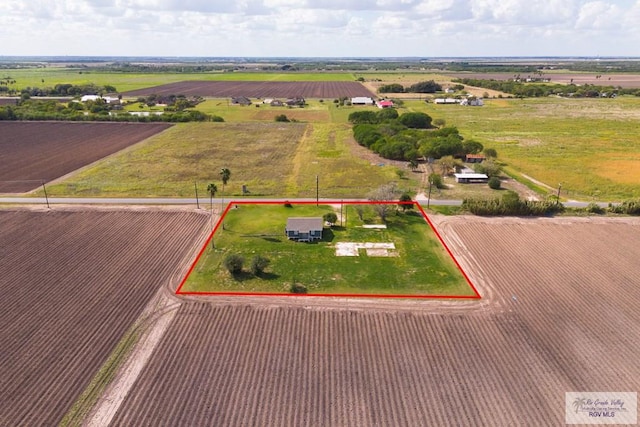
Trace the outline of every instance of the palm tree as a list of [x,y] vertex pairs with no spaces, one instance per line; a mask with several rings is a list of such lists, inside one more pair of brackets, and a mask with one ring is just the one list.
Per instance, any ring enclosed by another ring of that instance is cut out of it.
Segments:
[[220,175],[222,180],[223,186],[223,194],[224,192],[224,188],[230,178],[231,174],[231,171],[227,168],[222,168],[220,171]]
[[209,192],[210,196],[210,201],[212,212],[213,210],[212,200],[216,193],[217,193],[218,189],[216,185],[217,184],[211,183],[207,185],[207,191]]
[[[231,175],[231,171],[228,168],[224,167],[226,168],[221,168],[220,172],[221,180],[222,178],[223,187],[222,194],[223,192],[221,203],[221,210],[223,209],[224,201],[224,192],[225,186],[228,181],[229,180]],[[223,231],[225,227],[225,226],[223,221],[222,225]]]

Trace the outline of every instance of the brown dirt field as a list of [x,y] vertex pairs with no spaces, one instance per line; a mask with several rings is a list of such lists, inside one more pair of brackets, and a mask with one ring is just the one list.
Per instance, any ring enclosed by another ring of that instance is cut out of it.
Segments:
[[[610,74],[604,73],[600,79],[596,78],[597,73],[543,73],[543,76],[550,79],[550,83],[554,83],[569,84],[573,78],[573,83],[579,85],[590,84],[602,86],[610,86],[626,88],[640,88],[640,75],[636,74]],[[515,74],[519,74],[523,78],[527,77],[527,73],[450,73],[448,72],[443,74],[456,78],[494,79],[499,80],[505,80],[512,79]]]
[[48,182],[143,140],[171,126],[170,124],[160,123],[147,124],[137,123],[100,123],[96,122],[84,123],[54,122],[0,122],[0,157],[4,166],[0,171],[0,193],[20,193],[32,190],[40,186],[42,181]]
[[57,208],[53,211],[18,209],[0,209],[0,312],[2,360],[0,364],[0,425],[57,425],[85,388],[152,297],[162,286],[175,287],[186,262],[195,256],[195,242],[208,226],[208,214],[190,211],[160,210],[90,210]]
[[562,425],[564,421],[564,395],[566,391],[637,390],[640,386],[640,366],[635,362],[640,348],[640,279],[637,273],[637,260],[640,256],[640,219],[541,219],[453,217],[435,217],[436,225],[485,298],[477,302],[424,302],[316,299],[213,298],[183,303],[170,328],[114,419],[114,425],[527,425]]
[[246,81],[233,82],[225,81],[188,81],[163,85],[124,93],[123,95],[127,97],[147,96],[152,94],[163,95],[174,95],[197,96],[216,98],[235,97],[243,96],[251,98],[285,98],[300,97],[309,98],[332,99],[345,96],[350,97],[364,96],[369,97],[374,95],[364,86],[357,82],[280,82]]

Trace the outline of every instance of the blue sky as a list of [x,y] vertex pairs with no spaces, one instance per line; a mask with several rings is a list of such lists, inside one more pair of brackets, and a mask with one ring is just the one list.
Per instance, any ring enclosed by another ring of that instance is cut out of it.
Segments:
[[452,56],[640,56],[640,0],[292,0],[0,0],[0,55],[183,56],[219,56],[368,57],[410,56],[427,57]]

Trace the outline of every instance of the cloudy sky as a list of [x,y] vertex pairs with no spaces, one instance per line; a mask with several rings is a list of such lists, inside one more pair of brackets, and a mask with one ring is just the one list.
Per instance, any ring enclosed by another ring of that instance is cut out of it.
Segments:
[[453,56],[640,56],[640,0],[0,0],[0,56],[15,55],[167,56],[368,57],[411,56],[426,57]]

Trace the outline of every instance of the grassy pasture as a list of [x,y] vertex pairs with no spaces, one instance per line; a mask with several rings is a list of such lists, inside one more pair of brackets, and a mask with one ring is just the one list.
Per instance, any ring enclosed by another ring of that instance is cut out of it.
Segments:
[[[236,209],[230,209],[225,219],[225,229],[219,227],[214,237],[214,248],[208,247],[181,291],[197,292],[288,292],[293,281],[305,285],[310,293],[332,293],[469,295],[475,294],[420,213],[390,215],[386,230],[364,229],[362,224],[379,223],[370,206],[365,207],[364,221],[360,221],[354,207],[345,204],[346,227],[325,228],[323,241],[316,243],[302,243],[290,241],[283,235],[286,219],[291,216],[320,216],[333,210],[340,215],[340,206],[293,205],[291,209],[280,205],[241,205]],[[399,255],[395,257],[369,257],[362,249],[358,257],[339,257],[335,255],[335,242],[393,242]],[[241,254],[245,259],[245,272],[235,277],[231,276],[222,265],[224,258],[231,253]],[[256,255],[266,256],[271,262],[264,277],[256,277],[248,273],[251,258]]]
[[96,71],[89,69],[83,69],[52,67],[46,68],[20,69],[6,69],[0,70],[0,78],[10,76],[17,82],[11,87],[19,90],[28,87],[52,87],[58,84],[84,84],[93,83],[97,85],[112,85],[120,92],[124,92],[177,82],[198,80],[207,81],[211,80],[216,81],[355,81],[355,76],[350,73],[275,73],[241,72],[171,73],[128,73]]
[[406,110],[423,111],[435,118],[445,119],[447,124],[457,126],[467,139],[474,139],[497,150],[501,161],[505,162],[511,170],[524,174],[555,188],[562,182],[563,194],[569,198],[616,200],[633,197],[640,197],[640,140],[637,129],[640,118],[640,98],[621,97],[614,99],[568,99],[552,98],[530,99],[488,99],[482,108],[438,105],[417,101],[406,101]]
[[[355,157],[352,151],[360,148],[352,140],[350,127],[346,125],[323,123],[306,124],[302,123],[247,122],[243,123],[193,123],[179,124],[129,149],[104,159],[58,183],[49,184],[47,188],[50,196],[146,197],[163,196],[194,197],[194,182],[199,182],[199,195],[203,196],[207,183],[214,182],[221,188],[218,172],[224,166],[233,172],[226,190],[227,195],[240,195],[242,184],[247,185],[251,196],[316,197],[316,176],[320,176],[320,197],[363,197],[372,189],[397,179],[395,166],[373,166],[369,161]],[[404,178],[400,184],[402,188],[413,188],[415,182]]]

